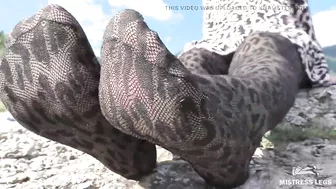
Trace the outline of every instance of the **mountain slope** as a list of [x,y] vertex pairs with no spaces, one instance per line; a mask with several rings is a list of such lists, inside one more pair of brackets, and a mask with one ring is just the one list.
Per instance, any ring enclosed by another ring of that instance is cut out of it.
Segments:
[[336,72],[336,45],[332,45],[334,46],[331,46],[323,48],[323,51],[327,57],[327,61],[330,68],[332,70],[335,72]]

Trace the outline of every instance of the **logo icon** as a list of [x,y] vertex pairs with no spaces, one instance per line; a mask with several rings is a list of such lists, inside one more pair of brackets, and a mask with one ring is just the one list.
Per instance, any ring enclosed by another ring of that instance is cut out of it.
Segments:
[[319,171],[323,169],[317,169],[316,167],[311,165],[308,165],[304,167],[298,166],[296,166],[292,168],[292,174],[293,176],[298,175],[309,175],[307,174],[315,175],[315,177],[319,176],[318,170]]

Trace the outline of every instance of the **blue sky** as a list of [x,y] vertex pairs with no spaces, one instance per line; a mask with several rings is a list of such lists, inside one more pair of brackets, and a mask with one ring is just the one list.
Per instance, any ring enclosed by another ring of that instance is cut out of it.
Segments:
[[[116,12],[125,8],[131,8],[137,10],[143,14],[147,23],[152,29],[156,31],[172,53],[182,50],[185,43],[193,40],[197,40],[201,38],[202,32],[201,26],[202,22],[202,14],[201,10],[185,11],[187,10],[167,10],[165,6],[178,6],[187,5],[200,6],[203,0],[112,0],[13,0],[11,1],[1,1],[0,13],[1,25],[0,30],[4,30],[8,34],[19,20],[32,15],[42,7],[50,3],[55,3],[64,7],[76,17],[82,25],[96,53],[99,53],[103,31],[108,21]],[[336,37],[332,35],[336,34],[336,28],[335,24],[328,24],[326,20],[336,19],[336,0],[310,0],[309,4],[313,15],[314,24],[316,25],[316,31],[318,38],[323,46],[328,46],[336,43]]]

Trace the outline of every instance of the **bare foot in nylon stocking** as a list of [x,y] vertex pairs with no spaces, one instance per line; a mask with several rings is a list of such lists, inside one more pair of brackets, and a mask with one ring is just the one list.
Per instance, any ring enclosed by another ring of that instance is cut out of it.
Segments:
[[6,47],[4,57],[1,61],[0,71],[0,94],[1,100],[14,117],[21,125],[39,135],[72,147],[87,153],[93,156],[111,170],[129,179],[137,179],[152,171],[156,164],[156,152],[155,145],[143,140],[137,139],[121,132],[108,123],[101,112],[99,104],[98,93],[100,66],[82,29],[73,16],[60,6],[49,5],[27,20],[20,22],[9,36],[10,40]]

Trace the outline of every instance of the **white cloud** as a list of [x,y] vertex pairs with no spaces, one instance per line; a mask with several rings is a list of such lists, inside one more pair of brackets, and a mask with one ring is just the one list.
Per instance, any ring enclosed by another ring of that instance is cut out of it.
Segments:
[[[109,21],[116,12],[122,8],[128,8],[133,9],[139,11],[142,15],[163,21],[169,20],[173,20],[175,21],[183,19],[183,15],[177,14],[173,14],[173,12],[166,9],[166,4],[161,0],[108,0],[110,12],[104,13],[101,1],[95,0],[48,0],[48,4],[57,4],[63,7],[68,11],[76,18],[83,28],[85,32],[96,55],[96,56],[100,56],[100,50],[104,31]],[[169,42],[172,39],[168,39]]]
[[170,43],[168,42],[172,41],[172,37],[171,36],[167,36],[165,39],[165,43]]
[[108,0],[109,4],[113,7],[126,7],[132,9],[133,9],[139,12],[144,16],[151,17],[155,19],[163,21],[168,20],[169,20],[175,17],[172,11],[166,8],[167,4],[162,1],[164,0]]
[[336,27],[334,19],[336,19],[336,8],[332,8],[334,9],[319,12],[313,15],[313,23],[317,38],[323,48],[324,47],[334,45],[336,44]]
[[106,15],[103,10],[101,5],[94,2],[94,0],[49,0],[47,4],[57,4],[61,6],[71,13],[78,21],[80,23],[84,30],[96,55],[96,56],[100,56],[100,48],[103,36],[104,31],[112,15]]

